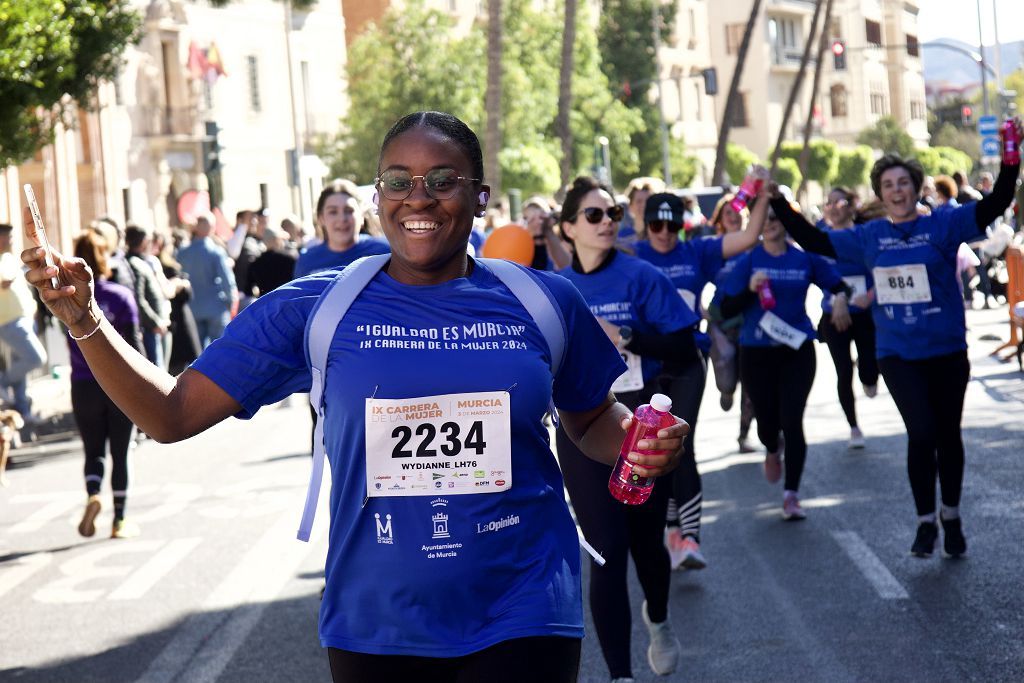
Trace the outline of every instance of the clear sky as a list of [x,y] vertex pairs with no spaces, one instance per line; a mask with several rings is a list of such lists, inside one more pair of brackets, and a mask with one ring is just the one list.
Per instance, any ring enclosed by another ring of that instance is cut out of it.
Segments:
[[[942,38],[952,38],[971,44],[978,45],[978,25],[977,12],[978,0],[921,0],[919,15],[919,38],[922,42]],[[980,0],[982,20],[982,33],[984,45],[991,45],[995,41],[994,33],[993,8],[998,18],[1000,42],[1024,40],[1024,0]]]

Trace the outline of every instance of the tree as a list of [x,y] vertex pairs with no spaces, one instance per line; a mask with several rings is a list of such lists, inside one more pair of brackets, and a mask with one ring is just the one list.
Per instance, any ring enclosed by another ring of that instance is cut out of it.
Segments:
[[799,170],[798,163],[795,159],[778,157],[776,161],[775,169],[773,172],[773,177],[779,185],[788,186],[791,190],[799,186],[802,178]]
[[941,175],[951,175],[958,171],[970,172],[973,166],[971,159],[962,151],[948,147],[931,147],[919,150],[917,158],[921,162],[926,174],[934,176]]
[[859,145],[853,148],[839,150],[837,164],[837,169],[832,181],[836,185],[854,189],[867,184],[869,180],[869,171],[874,162],[874,155],[871,147],[864,145]]
[[502,16],[502,0],[488,0],[487,55],[487,74],[485,104],[487,119],[484,147],[484,161],[485,177],[497,188],[501,188],[501,168],[499,162],[499,153],[502,143],[502,45],[503,39]]
[[561,140],[560,185],[564,189],[569,183],[572,166],[573,139],[570,123],[570,110],[572,105],[573,65],[576,38],[577,0],[564,0],[564,25],[561,54],[559,83],[558,110],[555,126],[557,137]]
[[905,158],[913,156],[916,150],[913,138],[907,133],[893,117],[887,116],[880,118],[873,126],[864,130],[858,135],[857,143],[867,145],[884,153],[895,153]]
[[976,164],[980,159],[981,136],[974,130],[959,128],[950,123],[944,123],[931,135],[931,147],[948,147],[956,149],[966,154]]
[[719,127],[719,139],[716,151],[716,160],[712,176],[712,183],[719,185],[723,184],[727,160],[727,149],[729,134],[731,129],[734,109],[739,98],[739,88],[751,39],[759,15],[762,0],[754,0],[737,55],[736,63],[731,80],[723,113],[722,123]]
[[523,145],[513,148],[504,148],[499,155],[503,181],[508,188],[518,188],[526,195],[538,194],[551,197],[559,188],[560,178],[559,160],[546,147],[534,145]]
[[732,184],[737,185],[741,184],[746,174],[752,165],[759,162],[758,156],[745,147],[741,145],[733,143],[728,143],[725,166],[728,175],[728,179]]
[[125,48],[138,41],[141,19],[129,0],[10,0],[0,3],[0,114],[0,168],[23,162],[52,140],[57,125],[73,126],[76,105],[87,109],[94,105],[96,88],[102,81],[113,79],[119,70]]
[[[811,26],[804,47],[799,68],[788,97],[779,131],[775,150],[770,160],[772,172],[776,169],[776,162],[778,158],[778,150],[786,136],[788,126],[796,100],[800,93],[814,43],[814,38],[817,33],[822,8],[825,0],[816,0]],[[809,107],[813,107],[813,93]]]

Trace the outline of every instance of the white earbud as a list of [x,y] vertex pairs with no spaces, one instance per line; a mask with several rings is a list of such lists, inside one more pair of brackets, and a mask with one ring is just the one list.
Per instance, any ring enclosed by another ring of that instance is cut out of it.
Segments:
[[489,193],[486,191],[481,191],[478,197],[480,205],[486,205],[489,199]]
[[376,189],[373,193],[372,198],[372,202],[375,206],[379,206],[379,195]]

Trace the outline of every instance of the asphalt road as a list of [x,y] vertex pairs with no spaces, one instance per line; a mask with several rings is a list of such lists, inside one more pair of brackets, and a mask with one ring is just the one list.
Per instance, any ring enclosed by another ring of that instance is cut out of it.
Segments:
[[[670,614],[684,647],[679,671],[668,677],[654,677],[645,663],[646,630],[638,617],[642,595],[634,578],[634,672],[638,681],[1024,681],[1024,595],[1021,567],[1024,549],[1024,374],[987,356],[995,344],[977,337],[1006,334],[1005,313],[970,312],[973,370],[964,423],[968,463],[962,512],[970,550],[965,560],[915,559],[908,554],[916,523],[905,471],[905,432],[884,386],[873,401],[856,393],[868,447],[859,453],[846,450],[848,431],[834,396],[834,369],[824,347],[819,348],[817,377],[805,420],[810,446],[802,493],[809,520],[798,524],[780,521],[781,485],[767,485],[760,472],[761,454],[736,454],[737,411],[722,413],[711,381],[696,435],[705,492],[704,549],[710,563],[708,570],[674,574]],[[330,674],[315,632],[325,546],[323,504],[311,544],[293,540],[308,475],[308,411],[298,396],[288,403],[263,410],[252,422],[230,421],[189,442],[167,446],[144,442],[135,451],[129,514],[144,530],[137,540],[111,541],[107,503],[95,539],[82,539],[75,532],[84,498],[79,453],[50,455],[13,463],[9,487],[0,491],[0,681],[62,681],[326,681]],[[581,682],[608,680],[595,637],[587,635]]]

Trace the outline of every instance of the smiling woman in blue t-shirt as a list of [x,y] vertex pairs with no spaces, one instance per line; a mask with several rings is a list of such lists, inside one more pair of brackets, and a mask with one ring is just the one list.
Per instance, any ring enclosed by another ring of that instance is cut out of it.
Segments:
[[[820,256],[807,253],[788,244],[785,229],[775,214],[769,211],[767,195],[763,189],[752,212],[751,223],[764,222],[761,244],[739,258],[723,287],[722,313],[728,318],[742,313],[740,368],[742,380],[753,402],[759,439],[767,449],[764,465],[765,478],[773,484],[784,474],[783,516],[787,521],[806,518],[797,496],[808,449],[803,429],[803,415],[816,371],[814,343],[815,332],[806,312],[806,294],[811,283],[836,295],[833,300],[833,315],[848,315],[846,302],[850,290],[833,265]],[[780,428],[785,440],[785,460],[781,458]],[[763,287],[770,287],[774,302],[764,295]]]
[[[878,159],[871,172],[871,184],[888,215],[847,230],[823,233],[798,227],[791,234],[805,248],[828,257],[863,263],[874,274],[875,292],[872,312],[877,332],[877,351],[880,371],[904,421],[908,436],[908,471],[919,522],[911,553],[919,557],[932,556],[938,539],[935,481],[938,475],[942,501],[941,518],[945,554],[956,557],[967,553],[959,511],[965,460],[961,431],[962,412],[970,368],[967,353],[965,314],[956,276],[956,255],[960,244],[982,238],[986,227],[1011,204],[1020,166],[1003,164],[992,193],[978,202],[920,217],[917,207],[925,174],[919,162],[890,154]],[[1021,126],[1019,117],[1015,120],[1020,140]]]
[[[516,296],[485,265],[466,255],[473,216],[485,210],[489,189],[482,181],[482,154],[476,135],[453,115],[421,111],[400,119],[384,138],[379,159],[380,218],[392,248],[391,258],[355,299],[332,337],[323,385],[326,407],[324,437],[332,475],[329,540],[319,629],[335,681],[546,681],[570,683],[578,674],[583,623],[579,543],[542,417],[553,399],[566,431],[588,456],[612,465],[629,423],[629,412],[608,390],[624,366],[577,291],[561,277],[519,270],[545,289],[565,324],[567,354],[552,378],[553,359],[541,330]],[[191,367],[175,379],[146,362],[106,321],[93,299],[92,274],[80,261],[54,256],[59,268],[46,268],[41,249],[30,248],[21,255],[45,303],[68,327],[105,391],[146,433],[162,442],[186,439],[231,416],[250,418],[260,407],[311,389],[311,373],[304,356],[304,331],[323,291],[337,279],[331,272],[300,278],[261,297],[239,315]],[[686,427],[681,421],[641,447],[661,454],[629,456],[658,477],[677,462]],[[455,422],[452,404],[479,410]],[[409,472],[407,480],[381,472],[395,468]],[[64,286],[54,291],[49,277],[59,276]],[[459,467],[470,471],[455,479],[450,472]]]
[[[628,367],[612,387],[620,401],[634,409],[661,390],[659,379],[662,373],[680,374],[701,361],[693,336],[699,319],[680,297],[669,279],[651,264],[615,250],[618,222],[624,214],[608,190],[591,177],[576,178],[563,201],[561,233],[574,244],[573,266],[559,272],[578,288],[608,337],[618,346]],[[563,429],[556,431],[557,449],[570,498],[584,536],[606,558],[605,566],[591,565],[590,605],[604,656],[613,679],[632,677],[630,649],[631,617],[627,579],[628,558],[631,554],[647,601],[642,615],[651,633],[648,660],[656,674],[663,675],[675,669],[679,653],[678,641],[672,633],[667,610],[671,563],[662,539],[671,481],[668,477],[658,480],[648,501],[641,505],[623,505],[607,492],[611,468],[583,456]]]
[[327,184],[318,197],[316,208],[316,220],[323,234],[323,241],[315,245],[302,250],[295,267],[294,277],[299,277],[330,268],[343,267],[364,256],[389,253],[390,249],[386,241],[373,238],[360,239],[359,235],[364,219],[363,209],[358,198],[358,188],[350,180],[336,179]]

